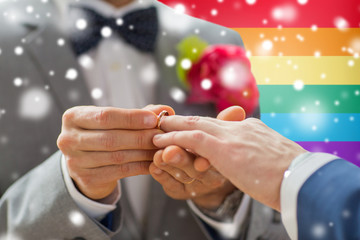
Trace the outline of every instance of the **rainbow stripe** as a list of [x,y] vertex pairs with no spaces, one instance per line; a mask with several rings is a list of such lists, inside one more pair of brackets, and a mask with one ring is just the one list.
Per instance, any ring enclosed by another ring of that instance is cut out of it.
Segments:
[[[222,1],[184,0],[161,0],[172,7],[178,4],[183,4],[187,10],[186,13],[231,28],[239,33],[242,37],[246,48],[251,57],[252,69],[259,86],[260,93],[261,117],[266,124],[283,135],[297,142],[306,149],[316,152],[326,152],[338,155],[360,166],[360,28],[360,2],[356,0],[333,1],[323,0],[309,1],[304,5],[289,0],[257,1],[251,6],[244,1]],[[288,19],[280,19],[275,16],[275,10],[291,9],[293,16]],[[217,14],[211,14],[213,9],[217,9]],[[271,44],[264,48],[264,41]]]

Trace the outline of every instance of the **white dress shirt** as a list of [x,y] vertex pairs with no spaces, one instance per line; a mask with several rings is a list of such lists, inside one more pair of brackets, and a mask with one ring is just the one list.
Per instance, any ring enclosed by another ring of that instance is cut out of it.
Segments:
[[333,161],[339,158],[336,156],[324,153],[304,153],[293,160],[288,170],[284,173],[284,177],[282,182],[280,195],[281,205],[282,220],[285,227],[291,239],[296,240],[298,239],[297,209],[297,201],[299,192],[304,184],[311,175],[323,166],[332,161]]
[[[111,36],[102,40],[96,48],[78,58],[79,62],[82,67],[83,72],[87,86],[97,106],[112,106],[122,108],[143,108],[149,103],[153,103],[155,98],[154,93],[155,83],[157,79],[158,73],[153,55],[148,53],[142,53],[124,41],[114,33]],[[64,175],[65,182],[70,194],[79,206],[82,209],[91,217],[99,219],[116,208],[116,204],[119,200],[121,196],[121,189],[119,184],[115,191],[108,197],[100,202],[93,201],[87,198],[76,189],[69,175],[64,158],[62,160],[62,168]],[[137,176],[124,179],[125,185],[131,206],[140,223],[145,218],[148,190],[151,176]],[[221,223],[213,220],[202,214],[192,202],[188,201],[190,207],[200,218],[216,229],[225,236],[230,237],[236,236],[248,209],[250,200],[249,196],[245,196],[242,204],[236,214],[233,222],[227,223]],[[136,1],[119,9],[117,9],[105,2],[100,0],[85,0],[83,1],[73,1],[70,5],[85,6],[95,10],[101,14],[108,17],[121,17],[126,13],[137,8],[144,8],[150,6],[153,0],[146,0]],[[65,15],[69,2],[63,1],[61,8]]]

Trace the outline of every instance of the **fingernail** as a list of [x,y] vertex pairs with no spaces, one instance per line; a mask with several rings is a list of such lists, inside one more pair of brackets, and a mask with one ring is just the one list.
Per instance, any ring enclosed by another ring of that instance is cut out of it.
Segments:
[[178,164],[180,162],[181,158],[180,154],[175,154],[177,155],[173,156],[174,157],[170,159],[169,162],[172,164]]
[[158,175],[162,174],[163,171],[161,169],[157,168],[156,167],[153,171],[153,173]]
[[157,123],[157,119],[155,115],[148,115],[150,116],[146,116],[144,119],[144,125],[148,127],[155,127]]
[[160,140],[163,135],[164,134],[157,134],[159,135],[155,135],[153,139],[155,141],[156,141]]

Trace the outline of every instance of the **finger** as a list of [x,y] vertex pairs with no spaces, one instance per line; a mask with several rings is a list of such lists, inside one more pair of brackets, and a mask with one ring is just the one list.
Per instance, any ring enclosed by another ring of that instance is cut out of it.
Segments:
[[73,146],[82,151],[108,151],[131,150],[140,150],[138,149],[147,150],[156,149],[156,147],[152,141],[153,137],[157,134],[162,133],[162,131],[157,129],[152,129],[150,130],[141,130],[137,131],[127,130],[115,130],[101,131],[93,130],[95,131],[80,130],[80,133],[78,135],[77,146]]
[[71,158],[71,156],[67,158],[67,162],[69,166],[76,168],[96,168],[113,165],[121,165],[127,163],[133,162],[152,161],[156,150],[121,150],[123,151],[103,152],[80,152]]
[[242,121],[245,119],[246,115],[246,114],[243,108],[239,106],[232,106],[234,107],[230,107],[222,111],[218,114],[217,119],[223,120],[226,121]]
[[211,166],[209,161],[206,159],[202,157],[197,157],[194,161],[194,168],[199,172],[203,172],[207,171],[210,167]]
[[69,168],[69,173],[72,179],[74,179],[78,184],[84,188],[92,188],[99,187],[102,185],[116,181],[123,178],[140,175],[144,175],[149,174],[149,167],[152,162],[138,162],[136,163],[129,163],[121,165],[116,165],[103,167],[92,169],[75,169]]
[[194,158],[195,160],[195,155],[190,153],[183,149],[177,146],[170,146],[165,148],[163,152],[162,157],[163,162],[169,165],[178,169],[180,169],[186,173],[189,177],[194,178],[198,178],[201,173],[197,172],[194,167],[193,164]]
[[72,108],[66,111],[63,116],[63,124],[66,126],[76,126],[80,128],[87,129],[131,129],[135,130],[142,129],[148,129],[155,128],[157,123],[157,116],[152,112],[147,110],[135,109],[125,109],[110,107],[105,107],[85,106],[83,107],[78,107]]
[[168,173],[156,167],[154,163],[152,163],[149,168],[150,173],[155,180],[161,184],[165,192],[171,197],[175,199],[185,199],[184,196],[187,195],[184,184],[183,184],[175,179]]
[[163,171],[168,173],[169,174],[175,179],[180,182],[185,184],[193,181],[194,178],[193,178],[186,174],[183,170],[167,164],[163,161],[163,157],[164,151],[160,151],[156,153],[154,157],[154,165]]
[[164,148],[171,145],[176,145],[184,149],[189,149],[195,153],[208,159],[217,159],[220,154],[221,156],[221,151],[218,149],[221,143],[219,139],[202,131],[196,130],[194,131],[189,131],[171,132],[163,134],[156,135],[153,140],[155,146],[160,148]]
[[167,111],[170,116],[175,115],[175,113],[174,109],[169,106],[163,105],[154,105],[150,104],[143,108],[145,110],[151,111],[152,112],[156,114],[157,115],[161,113],[161,112],[165,110],[166,111]]
[[195,130],[200,130],[208,133],[214,135],[218,134],[221,130],[221,121],[216,119],[204,117],[194,116],[181,116],[175,115],[177,116],[171,116],[163,117],[161,123],[161,129],[166,132],[178,131]]

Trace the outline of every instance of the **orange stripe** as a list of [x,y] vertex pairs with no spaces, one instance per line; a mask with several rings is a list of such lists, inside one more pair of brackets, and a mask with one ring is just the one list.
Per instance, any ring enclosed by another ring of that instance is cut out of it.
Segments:
[[[348,48],[352,48],[353,51],[360,53],[360,28],[351,28],[344,31],[334,28],[318,28],[315,32],[310,28],[285,28],[281,29],[275,28],[232,28],[240,34],[243,39],[246,49],[250,51],[253,56],[277,56],[282,53],[283,56],[314,56],[315,52],[319,51],[322,56],[350,56],[354,54],[350,52],[349,53]],[[262,47],[264,40],[271,40],[273,46],[272,46],[271,50],[266,50]],[[344,51],[344,46],[347,50]]]

